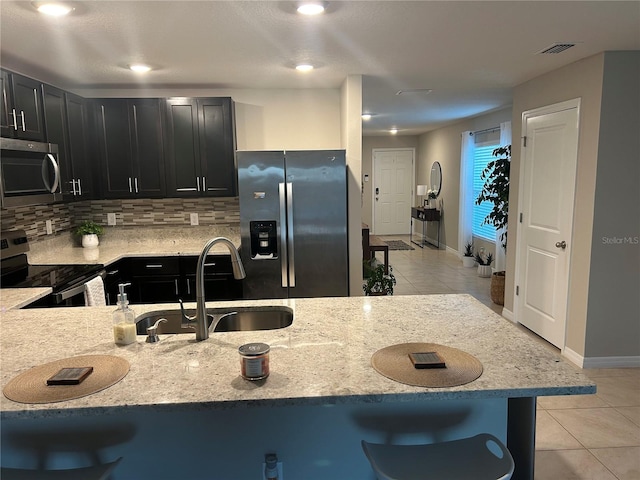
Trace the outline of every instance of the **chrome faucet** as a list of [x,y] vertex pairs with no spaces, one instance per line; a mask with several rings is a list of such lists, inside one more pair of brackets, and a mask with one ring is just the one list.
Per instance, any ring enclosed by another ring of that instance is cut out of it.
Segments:
[[[188,322],[195,322],[196,336],[197,341],[206,340],[209,336],[209,331],[215,328],[213,324],[208,329],[207,320],[206,304],[204,286],[204,268],[212,264],[205,264],[209,250],[217,243],[222,243],[228,248],[231,255],[231,261],[233,273],[235,279],[242,279],[246,276],[243,265],[238,252],[236,248],[230,240],[224,237],[215,237],[206,243],[198,259],[196,271],[196,304],[197,302],[196,315],[193,317],[189,317],[185,314],[183,308],[183,318]],[[184,326],[194,326],[188,323]]]

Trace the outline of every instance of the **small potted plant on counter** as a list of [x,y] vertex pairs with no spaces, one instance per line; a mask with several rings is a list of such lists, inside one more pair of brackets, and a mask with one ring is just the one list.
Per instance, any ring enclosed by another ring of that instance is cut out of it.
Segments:
[[465,244],[465,246],[462,260],[464,267],[469,268],[474,267],[476,263],[475,261],[473,249],[473,245],[472,241]]
[[486,256],[481,253],[476,253],[475,260],[478,264],[478,276],[485,278],[491,277],[492,273],[491,264],[493,261],[493,257],[492,253],[488,253]]
[[377,264],[372,259],[372,263],[365,262],[365,281],[363,284],[363,289],[366,296],[372,296],[393,295],[393,289],[396,284],[396,280],[392,272],[392,268],[390,265],[388,269],[389,274],[385,274],[385,265],[381,263]]
[[75,233],[82,237],[82,246],[85,248],[94,248],[98,247],[99,243],[98,236],[104,234],[104,227],[92,221],[84,221],[76,228]]

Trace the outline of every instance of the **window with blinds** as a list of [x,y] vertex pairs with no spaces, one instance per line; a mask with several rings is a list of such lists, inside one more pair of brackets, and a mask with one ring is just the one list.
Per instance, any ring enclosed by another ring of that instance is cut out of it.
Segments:
[[491,141],[476,142],[474,150],[473,171],[473,196],[474,200],[473,209],[473,218],[472,231],[473,235],[489,241],[495,241],[496,234],[496,230],[494,226],[490,224],[483,224],[483,221],[493,208],[493,204],[489,202],[485,201],[476,206],[475,200],[479,196],[485,181],[481,180],[481,175],[488,163],[496,159],[492,154],[493,150],[499,147],[499,141]]

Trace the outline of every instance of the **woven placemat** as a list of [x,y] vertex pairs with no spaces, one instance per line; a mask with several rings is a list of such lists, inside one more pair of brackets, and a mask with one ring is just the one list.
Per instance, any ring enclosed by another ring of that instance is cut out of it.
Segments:
[[[458,349],[437,344],[429,343],[404,343],[383,348],[374,353],[371,360],[372,367],[384,376],[398,382],[414,386],[431,387],[449,387],[462,385],[477,379],[482,374],[483,366],[475,357]],[[416,369],[409,357],[408,353],[419,353],[421,352],[437,352],[446,364],[446,368]]]
[[[34,367],[10,380],[3,390],[4,395],[9,399],[16,402],[34,404],[59,402],[78,398],[98,392],[113,385],[125,377],[129,370],[129,362],[121,357],[106,355],[86,355],[67,358]],[[93,372],[81,383],[77,385],[47,385],[47,379],[63,368],[72,368],[75,367],[93,367]]]

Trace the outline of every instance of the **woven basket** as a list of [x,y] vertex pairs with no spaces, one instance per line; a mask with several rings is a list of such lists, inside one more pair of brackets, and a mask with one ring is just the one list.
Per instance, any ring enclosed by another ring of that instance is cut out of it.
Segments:
[[498,305],[504,305],[505,278],[505,271],[500,271],[502,272],[497,272],[492,275],[491,278],[490,297],[493,302]]

